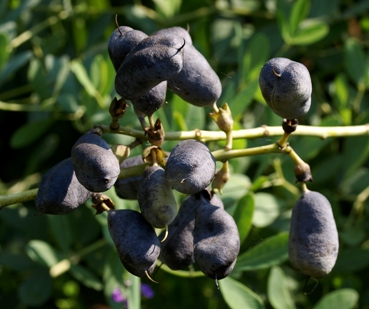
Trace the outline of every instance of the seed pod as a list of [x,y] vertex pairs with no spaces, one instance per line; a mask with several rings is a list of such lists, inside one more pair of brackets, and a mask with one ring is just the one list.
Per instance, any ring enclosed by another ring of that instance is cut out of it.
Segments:
[[[193,232],[195,223],[195,219],[197,211],[201,206],[202,204],[211,203],[213,197],[209,202],[210,196],[207,191],[204,190],[197,194],[188,196],[182,203],[177,215],[174,220],[169,226],[167,239],[161,244],[161,252],[159,258],[166,265],[173,270],[183,269],[194,263]],[[159,239],[164,238],[164,231],[159,235]],[[218,203],[218,199],[213,199]]]
[[186,44],[192,44],[192,39],[188,31],[181,27],[176,26],[172,27],[161,29],[153,33],[152,35],[173,35],[185,40]]
[[154,165],[146,168],[141,177],[139,185],[137,197],[141,212],[145,219],[155,228],[165,228],[173,221],[178,211],[178,207],[171,188],[165,176],[165,172],[163,168],[159,166]]
[[93,192],[102,192],[106,191],[113,186],[120,172],[119,162],[118,160],[110,148],[109,144],[100,136],[96,134],[95,135],[92,130],[86,133],[78,139],[72,148],[71,152],[72,162],[78,181],[89,190]]
[[174,148],[169,157],[165,169],[167,178],[171,186],[178,191],[185,194],[195,194],[208,187],[214,177],[216,170],[216,163],[213,156],[205,144],[196,140],[186,140],[181,142]]
[[[126,178],[119,179],[115,182],[114,186],[116,194],[121,198],[124,199],[135,200],[137,199],[137,195],[139,183],[140,181],[141,175],[136,175],[138,176],[134,176]],[[138,165],[143,164],[144,162],[141,155],[137,155],[126,159],[120,164],[120,169],[131,167]]]
[[240,240],[238,230],[234,219],[224,209],[208,204],[202,204],[197,212],[193,234],[194,236],[194,258],[196,263],[202,272],[207,276],[216,280],[219,280],[229,275],[235,264],[240,248]]
[[133,28],[125,26],[121,26],[115,29],[111,35],[108,42],[108,52],[116,72],[118,70],[121,64],[130,51],[141,41],[147,37],[147,35],[141,31],[132,29]]
[[147,93],[143,96],[137,99],[131,100],[135,112],[142,124],[142,119],[147,116],[150,117],[160,108],[164,105],[166,97],[167,85],[167,81],[163,81],[154,87]]
[[286,58],[273,58],[264,65],[260,73],[259,79],[259,83],[262,94],[266,102],[273,111],[282,118],[291,119],[295,119],[303,116],[309,111],[311,103],[312,84],[308,69],[302,64]]
[[325,276],[330,273],[336,262],[339,246],[338,234],[330,203],[323,195],[317,192],[306,190],[294,206],[292,213],[289,238],[289,259],[293,267],[304,274],[317,279]]
[[36,206],[40,213],[47,214],[56,214],[60,215],[69,213],[84,203],[87,199],[91,197],[92,193],[79,183],[75,175],[72,163],[71,158],[67,158],[50,169],[43,177],[38,190],[36,201]]
[[123,98],[131,100],[137,99],[145,95],[154,87],[163,81],[177,74],[182,70],[183,64],[183,49],[184,43],[174,36],[155,35],[148,37],[140,42],[127,56],[119,68],[115,81],[115,89]]
[[183,68],[180,73],[168,79],[168,88],[184,100],[198,107],[212,106],[219,98],[222,92],[222,86],[219,78],[206,59],[192,44],[186,44],[184,47],[184,63]]
[[129,272],[139,277],[144,277],[151,274],[155,267],[156,261],[160,253],[160,242],[156,235],[155,231],[151,225],[143,218],[142,214],[133,210],[121,209],[119,210],[110,210],[108,213],[108,228],[122,264]]

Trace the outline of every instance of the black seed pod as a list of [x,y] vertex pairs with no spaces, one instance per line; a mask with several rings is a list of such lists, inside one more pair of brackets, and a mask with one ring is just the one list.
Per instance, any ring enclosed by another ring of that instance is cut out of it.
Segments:
[[331,271],[335,264],[338,255],[339,245],[338,234],[330,203],[323,195],[317,192],[307,190],[295,204],[292,213],[289,240],[289,258],[293,267],[304,274],[317,279],[325,276]]
[[178,207],[171,188],[165,176],[165,172],[162,167],[154,165],[146,168],[141,177],[139,185],[137,197],[141,212],[144,217],[153,227],[160,228],[165,228],[173,221],[178,211]]
[[[195,223],[195,219],[197,211],[201,206],[203,204],[212,203],[213,200],[214,202],[222,207],[222,203],[219,203],[220,198],[212,198],[209,202],[210,196],[205,190],[197,194],[188,196],[182,203],[178,213],[173,222],[169,225],[167,238],[161,245],[161,252],[159,259],[165,264],[173,270],[183,269],[194,263],[193,232]],[[159,238],[163,238],[165,233],[163,231]]]
[[216,163],[214,158],[208,148],[204,143],[194,140],[186,140],[181,142],[174,148],[169,157],[165,168],[166,172],[166,176],[171,186],[178,191],[187,194],[195,194],[208,187],[214,177],[216,170]]
[[123,98],[131,100],[137,99],[145,95],[154,87],[160,83],[177,74],[183,69],[183,47],[185,43],[180,41],[177,37],[173,36],[156,35],[148,37],[140,42],[127,56],[119,68],[115,81],[115,89]]
[[160,253],[160,242],[156,235],[155,231],[151,225],[144,219],[141,213],[133,210],[122,209],[120,210],[110,210],[108,213],[108,228],[122,264],[131,273],[140,277],[147,277],[146,272],[150,275],[153,271],[155,267],[156,261]]
[[173,27],[172,27],[161,29],[153,33],[152,35],[173,35],[178,37],[182,40],[184,39],[187,45],[188,44],[192,44],[192,39],[188,31],[181,27],[175,26]]
[[147,37],[147,35],[141,31],[132,29],[133,28],[125,26],[121,26],[114,30],[110,37],[108,44],[108,52],[111,60],[116,71],[118,71],[121,64],[130,51],[141,41]]
[[76,176],[80,183],[92,192],[102,192],[106,191],[113,186],[120,172],[119,161],[110,148],[109,144],[100,136],[92,132],[94,131],[89,131],[78,139],[72,148],[71,152],[72,162]]
[[92,193],[86,189],[83,185],[80,184],[75,175],[72,163],[71,158],[67,158],[50,169],[43,177],[38,190],[36,201],[36,207],[41,213],[48,214],[56,214],[60,215],[69,213],[84,203],[87,199],[91,197]]
[[194,258],[196,263],[202,272],[207,276],[214,279],[219,280],[229,275],[233,269],[240,249],[240,240],[238,230],[234,219],[224,209],[208,204],[202,204],[198,210],[196,215],[194,231]]
[[264,65],[260,73],[259,79],[259,83],[262,94],[266,102],[273,111],[282,118],[291,119],[295,119],[303,116],[309,111],[311,103],[312,84],[308,69],[302,64],[286,58],[273,58]]
[[184,47],[184,63],[183,68],[180,73],[168,79],[168,88],[184,100],[198,107],[211,106],[217,102],[222,92],[222,86],[219,78],[206,59],[192,44],[186,44]]

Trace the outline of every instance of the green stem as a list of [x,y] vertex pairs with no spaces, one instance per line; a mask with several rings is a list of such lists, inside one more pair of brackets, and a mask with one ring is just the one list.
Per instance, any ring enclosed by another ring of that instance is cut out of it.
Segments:
[[[369,135],[369,124],[364,125],[350,126],[339,126],[325,127],[302,125],[298,126],[295,132],[291,133],[291,135],[317,137],[324,139],[331,137],[345,137],[354,136]],[[195,129],[191,131],[178,131],[166,132],[165,140],[177,140],[196,139],[205,142],[223,140],[227,140],[227,136],[225,132],[221,131],[211,131]],[[232,139],[250,139],[275,136],[280,136],[284,134],[284,132],[281,126],[272,126],[270,127],[265,125],[257,128],[238,130],[234,130],[232,133]],[[148,139],[144,131],[120,126],[118,130],[112,131],[109,126],[103,125],[99,125],[102,129],[104,133],[116,133],[130,136],[142,139]]]
[[205,275],[200,271],[191,271],[175,270],[175,271],[170,269],[167,265],[163,264],[162,263],[161,261],[157,261],[157,265],[161,267],[159,268],[170,274],[172,274],[179,277],[192,278],[198,277],[202,277]]
[[7,195],[1,196],[0,197],[0,210],[7,206],[18,203],[22,203],[28,201],[34,200],[35,199],[37,195],[38,189],[32,189],[26,191]]
[[84,248],[72,255],[70,258],[64,259],[60,261],[56,264],[51,267],[49,271],[51,277],[55,278],[68,271],[72,265],[73,264],[77,264],[80,260],[82,257],[95,251],[103,247],[103,246],[107,244],[107,242],[105,239],[101,239]]

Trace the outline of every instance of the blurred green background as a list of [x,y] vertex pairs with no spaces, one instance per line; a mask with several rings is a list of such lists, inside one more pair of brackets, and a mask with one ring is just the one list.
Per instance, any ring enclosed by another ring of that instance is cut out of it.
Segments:
[[[305,64],[311,73],[313,85],[312,108],[299,123],[317,126],[342,126],[369,123],[369,1],[335,0],[290,1],[284,0],[156,0],[151,1],[105,0],[1,0],[0,7],[0,194],[4,195],[37,188],[43,174],[55,164],[70,156],[70,150],[77,138],[94,125],[110,123],[108,110],[111,100],[117,95],[114,89],[114,70],[107,53],[107,42],[115,27],[116,13],[120,25],[130,26],[150,34],[159,29],[172,26],[189,27],[194,45],[208,60],[222,81],[223,92],[217,106],[229,103],[235,121],[234,130],[264,126],[281,126],[281,119],[268,109],[258,87],[258,75],[263,64],[272,57],[283,56]],[[90,201],[67,216],[38,215],[33,201],[6,207],[0,211],[0,305],[1,309],[48,308],[104,309],[124,307],[124,299],[128,299],[129,309],[144,308],[203,308],[210,309],[233,308],[269,308],[282,309],[305,308],[324,309],[369,308],[369,200],[369,136],[319,139],[315,137],[292,136],[288,142],[311,167],[314,181],[308,184],[309,189],[323,193],[331,202],[340,236],[340,250],[337,263],[331,274],[321,280],[313,292],[313,280],[305,287],[305,277],[292,270],[287,255],[289,220],[292,207],[300,195],[300,186],[294,184],[293,163],[289,156],[276,154],[230,160],[232,174],[221,197],[228,211],[234,216],[240,230],[242,245],[238,262],[230,277],[220,281],[220,291],[212,280],[204,277],[189,278],[190,272],[170,273],[162,266],[155,274],[156,284],[132,276],[123,269],[110,239],[106,222],[106,214],[95,216]],[[161,118],[166,131],[200,129],[219,130],[208,115],[211,109],[194,107],[168,92],[166,105],[154,115]],[[234,141],[234,148],[257,147],[275,142],[279,137],[266,137],[258,139]],[[139,122],[130,107],[127,113],[120,121],[120,125],[140,129]],[[137,208],[137,202],[120,200],[112,189],[107,192],[119,208]],[[133,138],[111,134],[104,136],[110,143],[130,143]],[[224,146],[224,142],[211,142],[208,146],[213,150]],[[164,142],[163,149],[170,151],[177,141]],[[143,149],[137,148],[131,154],[139,154]],[[153,294],[147,292],[147,283],[151,287]],[[177,194],[178,202],[186,197]]]

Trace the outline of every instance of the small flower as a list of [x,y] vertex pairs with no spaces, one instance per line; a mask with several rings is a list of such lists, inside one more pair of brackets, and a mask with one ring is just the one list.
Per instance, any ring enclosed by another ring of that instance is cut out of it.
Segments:
[[142,296],[144,296],[146,298],[150,299],[154,297],[154,292],[149,284],[141,283],[141,292]]
[[114,289],[114,290],[112,294],[112,298],[114,302],[119,303],[123,303],[127,302],[127,300],[123,294],[121,292],[119,288],[118,288]]

